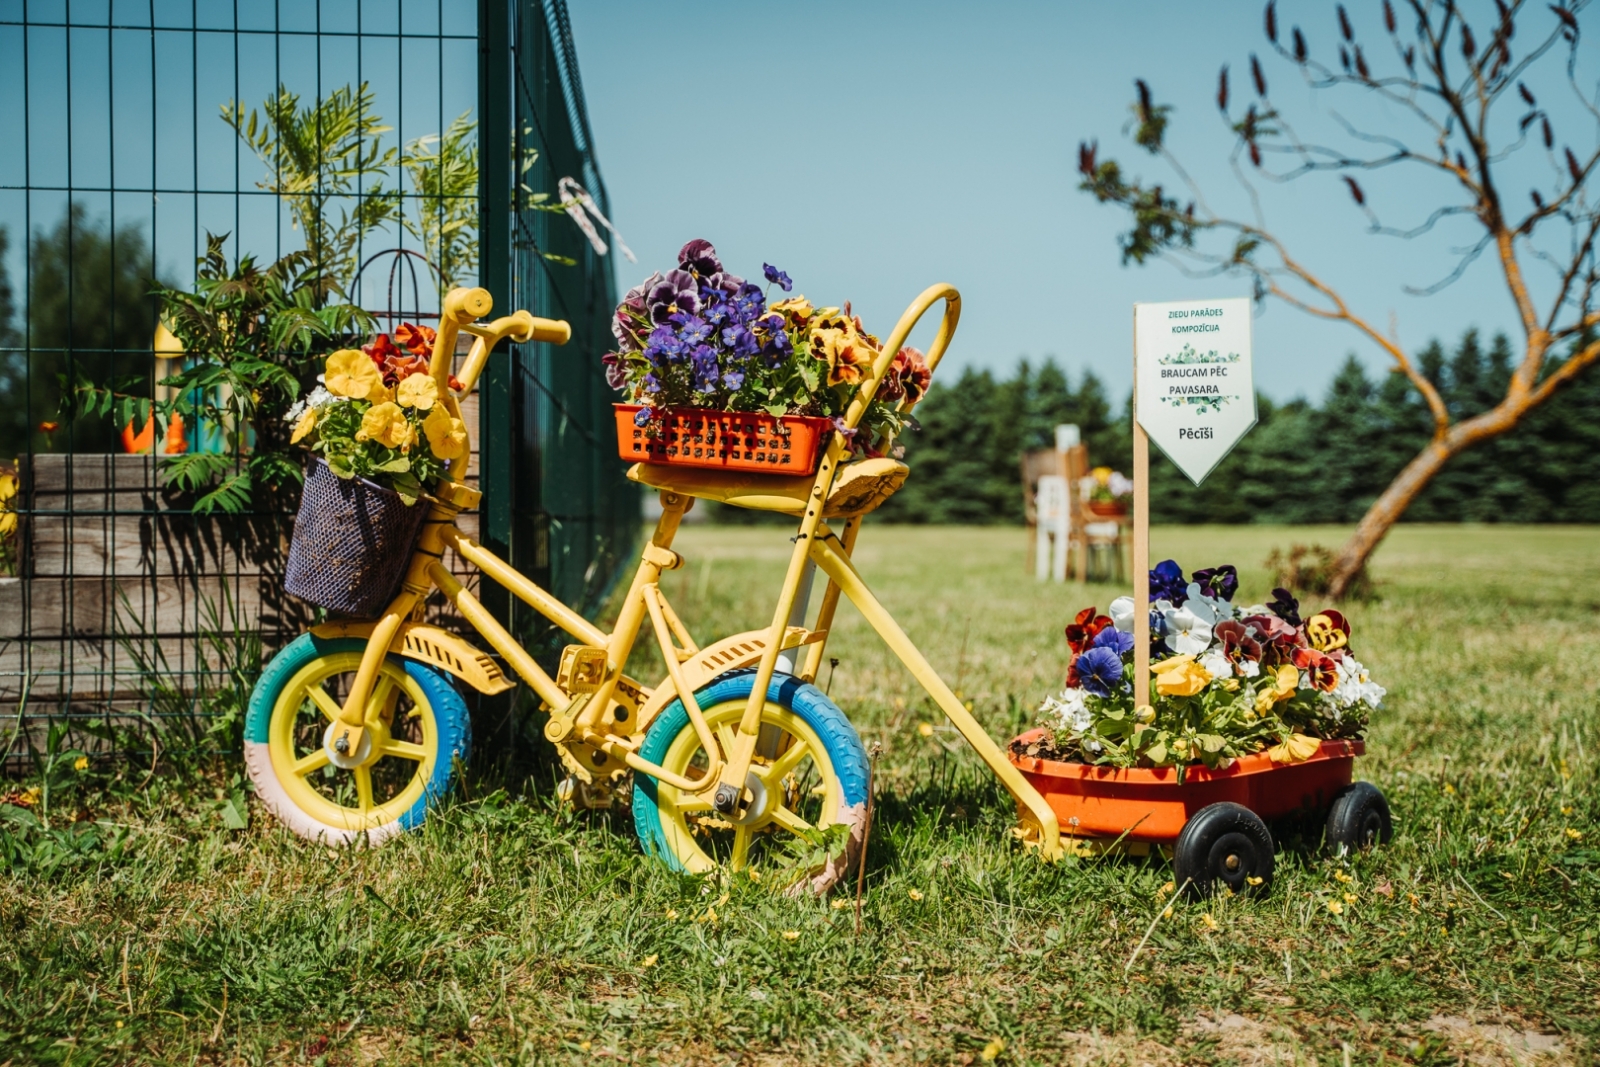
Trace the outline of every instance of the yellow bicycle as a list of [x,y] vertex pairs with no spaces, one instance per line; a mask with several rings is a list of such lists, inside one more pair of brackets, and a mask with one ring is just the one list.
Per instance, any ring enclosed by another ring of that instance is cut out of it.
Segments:
[[[247,762],[259,796],[296,833],[326,842],[379,841],[418,824],[446,791],[471,742],[461,684],[493,694],[513,687],[502,662],[536,694],[550,713],[544,731],[572,773],[567,789],[575,799],[603,797],[632,775],[632,812],[642,846],[675,868],[696,873],[811,857],[795,887],[824,892],[844,875],[862,845],[868,787],[868,762],[857,733],[841,710],[813,684],[841,594],[849,598],[1026,810],[1046,858],[1061,854],[1057,818],[938,675],[867,586],[850,559],[862,519],[904,483],[909,468],[892,458],[851,459],[848,437],[922,314],[942,302],[943,319],[926,361],[935,369],[956,332],[961,298],[951,285],[925,289],[903,314],[811,475],[799,476],[636,464],[627,476],[660,492],[663,512],[645,546],[613,630],[604,632],[459,530],[454,519],[480,496],[461,481],[468,460],[456,458],[429,498],[429,512],[398,594],[377,621],[326,623],[299,637],[272,659],[253,693],[246,726]],[[669,603],[659,577],[684,561],[671,547],[680,521],[697,498],[779,513],[798,520],[793,549],[769,627],[698,645]],[[484,323],[493,301],[482,289],[456,289],[445,300],[429,371],[453,416],[500,340],[567,342],[569,326],[522,312]],[[573,636],[552,677],[442,564],[446,547]],[[423,604],[436,589],[501,657],[499,662],[450,632],[420,621]],[[648,687],[623,672],[647,622],[666,665],[666,677]],[[476,338],[453,389],[448,381],[459,332]],[[829,579],[815,618],[807,620],[812,580],[818,568]]]

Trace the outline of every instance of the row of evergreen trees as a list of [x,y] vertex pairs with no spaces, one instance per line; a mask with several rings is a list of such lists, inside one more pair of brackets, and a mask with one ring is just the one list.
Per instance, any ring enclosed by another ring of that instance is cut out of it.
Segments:
[[[1416,391],[1396,372],[1374,381],[1352,355],[1317,404],[1301,398],[1280,404],[1258,395],[1259,422],[1198,489],[1155,449],[1151,451],[1152,518],[1160,522],[1354,523],[1431,436],[1432,417]],[[914,474],[878,514],[883,521],[922,523],[1021,523],[1019,456],[1023,450],[1050,447],[1056,423],[1080,425],[1093,462],[1127,471],[1131,461],[1130,403],[1115,406],[1102,382],[1090,371],[1074,382],[1049,360],[1037,369],[1024,362],[1009,379],[969,368],[956,379],[934,387],[916,413],[922,428],[902,438]],[[1478,446],[1454,460],[1406,512],[1407,521],[1600,523],[1600,373],[1590,373],[1526,418],[1511,434]],[[1419,356],[1419,367],[1438,388],[1456,419],[1484,411],[1502,397],[1515,362],[1507,338],[1497,335],[1485,349],[1476,330],[1468,330],[1452,355],[1436,341]]]

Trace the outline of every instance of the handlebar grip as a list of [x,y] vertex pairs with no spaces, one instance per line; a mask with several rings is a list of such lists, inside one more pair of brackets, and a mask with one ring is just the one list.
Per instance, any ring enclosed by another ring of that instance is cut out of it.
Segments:
[[453,318],[459,323],[468,323],[487,316],[493,308],[493,301],[489,292],[482,288],[458,288],[451,291],[445,298],[443,310],[444,315]]
[[566,344],[571,339],[571,326],[566,320],[554,320],[535,317],[531,317],[531,327],[528,339],[562,345]]

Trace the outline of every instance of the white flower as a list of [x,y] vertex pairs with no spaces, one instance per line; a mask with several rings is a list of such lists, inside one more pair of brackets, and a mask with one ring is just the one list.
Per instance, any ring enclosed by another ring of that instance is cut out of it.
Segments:
[[1200,666],[1215,678],[1225,679],[1233,676],[1233,665],[1220,649],[1212,649],[1199,660]]
[[1122,596],[1113,600],[1108,607],[1108,611],[1116,629],[1125,633],[1133,633],[1134,602],[1131,596]]
[[1046,696],[1039,710],[1042,715],[1053,717],[1059,721],[1062,729],[1080,733],[1088,729],[1092,722],[1092,713],[1086,704],[1087,692],[1080,688],[1066,688],[1057,697]]
[[1237,670],[1240,676],[1248,678],[1252,678],[1257,677],[1260,673],[1260,665],[1256,660],[1244,659],[1237,666]]
[[1113,497],[1124,497],[1132,494],[1134,489],[1134,483],[1120,472],[1113,471],[1109,477],[1107,487]]
[[[307,408],[311,408],[320,411],[334,403],[342,402],[348,399],[337,396],[328,391],[323,385],[318,384],[312,391],[292,405],[284,417],[284,421],[292,424],[296,423]],[[321,375],[317,381],[321,382]]]
[[1166,644],[1179,654],[1201,654],[1210,646],[1216,614],[1207,597],[1191,597],[1181,609],[1168,605],[1161,610],[1166,626]]
[[1205,594],[1197,583],[1191,583],[1186,587],[1186,607],[1195,608],[1198,603],[1209,609],[1213,618],[1213,623],[1227,620],[1236,616],[1236,608],[1229,602],[1220,598],[1214,598]]
[[1353,658],[1347,656],[1335,664],[1337,683],[1330,696],[1339,708],[1349,708],[1358,703],[1364,703],[1377,709],[1386,694],[1386,689],[1372,680],[1365,667]]

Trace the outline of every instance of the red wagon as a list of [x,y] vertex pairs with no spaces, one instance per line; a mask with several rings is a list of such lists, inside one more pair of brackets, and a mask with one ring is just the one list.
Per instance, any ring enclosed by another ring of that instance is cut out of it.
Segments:
[[1297,816],[1322,816],[1329,845],[1337,849],[1355,849],[1389,841],[1393,831],[1390,813],[1382,793],[1368,782],[1353,781],[1353,760],[1365,751],[1360,740],[1325,740],[1309,758],[1292,763],[1274,763],[1265,751],[1240,758],[1225,769],[1186,767],[1180,783],[1177,768],[1122,768],[1045,759],[1025,754],[1047,732],[1040,728],[1018,736],[1010,748],[1010,758],[1027,780],[1043,795],[1059,819],[1063,834],[1088,839],[1142,842],[1171,847],[1177,882],[1199,897],[1224,886],[1238,893],[1263,894],[1270,889],[1275,848],[1266,822]]

